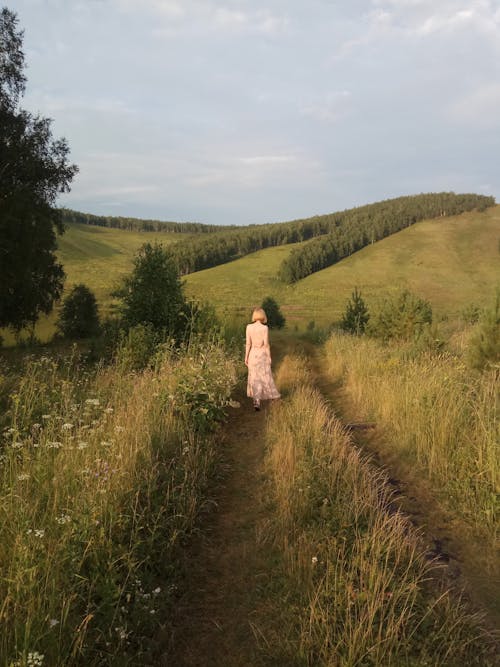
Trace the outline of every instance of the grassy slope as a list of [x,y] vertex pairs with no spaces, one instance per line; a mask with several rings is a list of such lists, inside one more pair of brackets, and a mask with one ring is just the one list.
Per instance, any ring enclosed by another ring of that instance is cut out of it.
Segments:
[[187,293],[211,300],[219,309],[245,314],[268,294],[275,296],[290,324],[303,328],[311,319],[322,326],[339,319],[354,287],[358,286],[369,305],[392,291],[406,287],[431,301],[437,317],[453,317],[465,306],[471,303],[485,305],[491,302],[495,286],[500,284],[500,205],[481,213],[470,213],[437,221],[424,221],[366,248],[333,266],[311,275],[294,286],[285,286],[275,279],[277,268],[294,246],[285,246],[263,250],[231,263],[196,273],[187,277]]

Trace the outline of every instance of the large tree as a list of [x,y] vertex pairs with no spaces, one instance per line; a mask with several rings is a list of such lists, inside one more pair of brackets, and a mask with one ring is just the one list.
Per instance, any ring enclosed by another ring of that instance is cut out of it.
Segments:
[[68,162],[69,149],[65,139],[54,140],[51,131],[51,120],[28,112],[19,106],[26,85],[24,54],[22,48],[23,32],[19,30],[17,15],[4,7],[0,12],[0,327],[10,327],[17,331],[35,323],[40,313],[49,313],[62,292],[64,272],[55,255],[57,234],[64,231],[60,210],[55,208],[57,195],[69,191],[69,185],[78,168]]

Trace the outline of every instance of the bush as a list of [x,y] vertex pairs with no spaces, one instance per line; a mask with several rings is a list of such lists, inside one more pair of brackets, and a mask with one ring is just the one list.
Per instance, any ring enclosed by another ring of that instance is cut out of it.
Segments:
[[98,334],[100,326],[97,302],[95,296],[91,290],[83,284],[78,284],[71,291],[65,299],[64,299],[57,324],[57,328],[60,334],[66,338],[87,338]]
[[421,298],[406,289],[395,297],[384,302],[380,310],[373,319],[369,329],[371,335],[387,340],[391,339],[410,340],[418,339],[428,325],[432,324],[432,308],[429,302]]
[[115,294],[122,300],[121,311],[123,321],[126,327],[133,327],[140,324],[149,325],[156,331],[166,331],[167,335],[178,339],[182,338],[186,328],[186,320],[185,316],[186,304],[179,275],[175,263],[162,245],[157,243],[153,245],[147,243],[140,248],[134,260],[134,268],[131,274],[124,279],[123,287]]
[[137,324],[129,329],[124,336],[116,354],[116,361],[119,368],[126,371],[143,369],[149,364],[161,341],[161,337],[151,324]]
[[472,367],[481,370],[500,364],[500,291],[497,291],[495,306],[485,311],[480,320],[475,334],[472,336],[468,353],[468,361]]
[[274,298],[270,297],[266,297],[262,303],[261,308],[263,308],[267,316],[267,323],[270,329],[277,328],[275,329],[280,329],[284,327],[286,322],[285,318],[281,312],[278,304]]
[[359,335],[365,333],[366,326],[370,317],[368,310],[360,292],[355,288],[351,295],[351,299],[347,304],[346,309],[341,322],[341,328],[346,331],[352,334]]

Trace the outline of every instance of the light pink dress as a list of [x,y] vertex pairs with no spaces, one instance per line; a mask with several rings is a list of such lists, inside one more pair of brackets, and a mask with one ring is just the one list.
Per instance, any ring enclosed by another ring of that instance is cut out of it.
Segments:
[[257,321],[246,326],[246,353],[245,357],[248,363],[248,373],[247,396],[252,398],[256,401],[280,398],[280,394],[277,389],[274,382],[271,369],[271,360],[268,327],[259,321]]

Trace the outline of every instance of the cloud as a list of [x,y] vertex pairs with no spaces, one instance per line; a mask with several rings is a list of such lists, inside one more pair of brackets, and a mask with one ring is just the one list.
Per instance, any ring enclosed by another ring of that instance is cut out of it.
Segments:
[[304,105],[300,109],[301,114],[323,122],[334,123],[347,115],[351,107],[351,92],[347,90],[343,90],[329,93],[320,99]]
[[457,122],[462,124],[469,125],[479,128],[498,128],[500,124],[498,110],[500,107],[500,83],[492,82],[494,83],[486,83],[478,87],[470,93],[459,98],[449,109],[451,118]]

